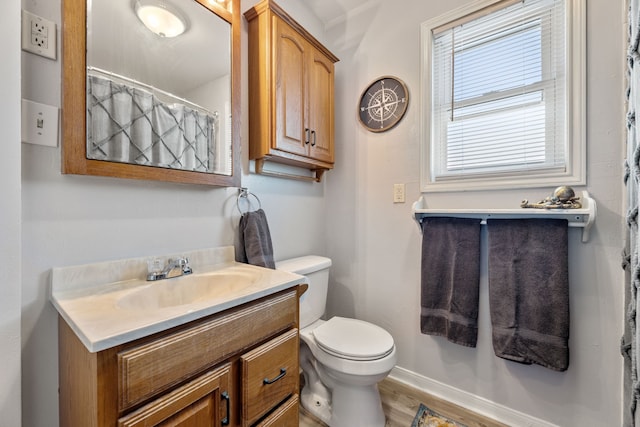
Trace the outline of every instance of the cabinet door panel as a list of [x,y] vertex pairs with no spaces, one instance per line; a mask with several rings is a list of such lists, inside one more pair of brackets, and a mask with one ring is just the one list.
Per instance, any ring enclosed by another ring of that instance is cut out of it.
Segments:
[[305,123],[306,111],[306,101],[305,97],[306,89],[305,60],[308,45],[298,34],[278,18],[274,17],[276,42],[275,47],[276,59],[274,63],[276,80],[275,85],[275,108],[277,112],[275,116],[276,125],[275,129],[276,135],[274,148],[296,154],[305,155],[308,151],[307,147],[309,134]]
[[214,396],[208,395],[166,420],[156,425],[159,427],[207,427],[212,426],[212,421],[216,418],[214,417],[215,409]]
[[119,419],[118,427],[206,427],[221,426],[223,417],[228,417],[226,405],[222,405],[224,391],[228,393],[230,370],[230,366],[227,364],[222,367],[207,373],[166,395]]
[[310,146],[310,157],[319,160],[333,163],[334,159],[333,145],[334,125],[334,66],[332,62],[319,52],[313,50],[312,60],[309,67],[310,78],[309,93],[309,125],[312,130]]

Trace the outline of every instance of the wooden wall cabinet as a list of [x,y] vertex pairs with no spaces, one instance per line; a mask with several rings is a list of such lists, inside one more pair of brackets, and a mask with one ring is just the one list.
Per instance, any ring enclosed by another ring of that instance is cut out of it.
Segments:
[[59,325],[60,427],[91,426],[127,427],[172,426],[188,427],[231,426],[298,426],[299,357],[298,314],[299,286],[231,309],[170,330],[95,353],[90,353],[60,316]]
[[274,174],[263,169],[265,161],[272,161],[308,169],[315,172],[314,180],[319,181],[324,171],[332,169],[334,164],[334,63],[339,60],[272,0],[265,0],[245,12],[249,30],[249,157],[256,161],[256,173]]

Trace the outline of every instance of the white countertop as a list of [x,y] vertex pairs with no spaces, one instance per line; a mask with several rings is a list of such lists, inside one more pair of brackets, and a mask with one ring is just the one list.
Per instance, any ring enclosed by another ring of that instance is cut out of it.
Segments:
[[[145,280],[147,269],[147,258],[141,258],[70,267],[53,268],[51,278],[51,302],[90,352],[96,352],[140,338],[252,301],[298,284],[307,283],[305,276],[234,262],[233,246],[179,254],[189,258],[193,271],[192,275],[150,282]],[[195,279],[208,273],[249,276],[253,279],[245,286],[228,289],[188,303],[155,307],[153,303],[139,306],[121,303],[135,294],[142,295],[145,290],[155,285],[184,286],[191,277]]]

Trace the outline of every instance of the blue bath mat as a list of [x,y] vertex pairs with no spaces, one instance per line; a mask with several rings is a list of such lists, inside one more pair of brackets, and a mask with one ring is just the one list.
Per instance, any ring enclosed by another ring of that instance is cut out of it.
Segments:
[[441,415],[422,404],[420,406],[412,423],[410,427],[468,427],[462,423],[456,422],[448,418]]

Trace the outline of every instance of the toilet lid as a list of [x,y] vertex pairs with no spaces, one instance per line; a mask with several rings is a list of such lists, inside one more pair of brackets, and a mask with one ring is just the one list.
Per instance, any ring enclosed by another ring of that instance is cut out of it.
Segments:
[[374,360],[384,357],[393,351],[394,344],[393,337],[383,328],[361,320],[338,317],[334,317],[312,330],[316,342],[323,350],[338,357],[355,360]]

